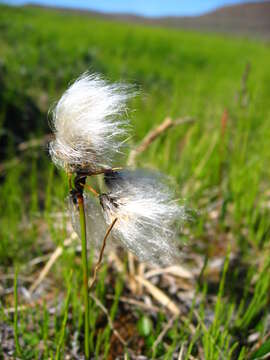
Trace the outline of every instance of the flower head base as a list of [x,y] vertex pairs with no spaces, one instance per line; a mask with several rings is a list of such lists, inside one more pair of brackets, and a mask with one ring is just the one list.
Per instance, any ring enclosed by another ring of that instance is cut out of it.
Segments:
[[50,143],[50,154],[55,164],[62,167],[71,172],[83,171],[94,172],[104,168],[110,167],[116,154],[120,152],[123,144],[123,136],[125,136],[127,131],[127,120],[125,119],[126,107],[126,101],[132,96],[127,86],[119,84],[109,84],[97,75],[92,75],[85,73],[69,87],[67,91],[62,95],[53,112],[52,127],[55,134],[55,140]]
[[179,206],[173,198],[173,194],[161,176],[157,176],[152,173],[148,173],[141,171],[122,171],[109,175],[105,175],[105,180],[110,193],[100,195],[100,200],[104,213],[106,222],[110,224],[114,218],[118,219],[112,231],[114,238],[122,244],[142,261],[147,261],[161,265],[166,265],[179,260],[179,251],[176,242],[178,226],[185,218],[185,212],[183,207]]

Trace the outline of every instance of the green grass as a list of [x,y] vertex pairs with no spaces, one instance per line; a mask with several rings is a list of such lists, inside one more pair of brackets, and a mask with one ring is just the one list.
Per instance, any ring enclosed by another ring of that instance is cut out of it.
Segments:
[[[187,115],[195,118],[197,122],[177,127],[160,137],[138,160],[138,166],[156,168],[175,177],[179,190],[179,196],[197,213],[196,220],[187,223],[184,228],[185,251],[192,257],[206,258],[205,269],[193,285],[194,297],[184,316],[174,323],[156,349],[151,348],[168,321],[162,310],[156,315],[135,307],[126,320],[126,309],[119,300],[120,296],[129,294],[125,275],[103,265],[95,292],[97,298],[105,305],[116,325],[126,323],[131,331],[129,347],[139,350],[149,358],[171,359],[184,346],[184,358],[227,359],[247,359],[262,343],[266,344],[259,354],[268,350],[269,334],[269,250],[270,218],[269,213],[270,149],[269,145],[270,127],[270,43],[229,37],[132,25],[72,14],[34,8],[12,8],[0,5],[0,86],[1,162],[5,167],[1,177],[0,200],[1,223],[0,230],[0,330],[15,343],[12,329],[16,322],[11,314],[5,314],[4,310],[14,305],[14,298],[1,290],[12,288],[15,265],[20,264],[17,280],[19,306],[28,302],[21,292],[33,282],[44,263],[29,266],[31,260],[52,252],[67,236],[67,223],[65,198],[68,191],[66,177],[52,166],[44,146],[20,152],[16,148],[20,142],[40,137],[49,131],[47,123],[47,112],[70,82],[85,70],[100,72],[110,79],[134,84],[139,94],[130,104],[134,136],[130,141],[131,146],[139,142],[149,130],[169,115],[174,119]],[[76,246],[70,246],[59,258],[33,305],[26,310],[18,312],[18,333],[23,359],[51,358],[71,351],[71,342],[81,355],[83,348],[83,323],[81,284],[81,268]],[[90,347],[96,357],[115,358],[118,344],[104,314],[92,299],[90,305]],[[215,276],[210,265],[216,257],[226,260],[227,249],[231,249],[224,266]],[[251,66],[243,92],[242,83],[247,63]],[[2,340],[0,354],[7,352],[6,346],[15,347]],[[226,108],[228,115],[224,132],[221,120]],[[71,267],[73,271],[71,290],[68,281]],[[248,341],[248,336],[257,333],[255,342]],[[129,349],[121,348],[122,356],[126,352],[130,357]],[[70,292],[69,301],[65,301],[68,288]]]

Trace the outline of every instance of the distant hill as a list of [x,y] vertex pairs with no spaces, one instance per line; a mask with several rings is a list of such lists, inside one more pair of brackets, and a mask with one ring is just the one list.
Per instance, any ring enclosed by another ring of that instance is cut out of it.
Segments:
[[[113,20],[147,24],[154,26],[161,26],[177,28],[192,29],[203,31],[210,31],[227,33],[244,34],[255,36],[259,36],[270,37],[270,1],[263,1],[261,2],[253,2],[222,7],[215,10],[204,15],[191,17],[165,17],[153,18],[127,14],[111,14],[92,11],[62,8],[54,8],[60,11],[70,12],[91,16],[100,17]],[[26,6],[37,6],[35,5],[29,4]]]
[[241,4],[223,7],[202,16],[181,18],[177,17],[171,17],[160,19],[161,23],[176,27],[182,27],[194,29],[216,31],[235,33],[241,33],[270,36],[270,2],[251,3]]

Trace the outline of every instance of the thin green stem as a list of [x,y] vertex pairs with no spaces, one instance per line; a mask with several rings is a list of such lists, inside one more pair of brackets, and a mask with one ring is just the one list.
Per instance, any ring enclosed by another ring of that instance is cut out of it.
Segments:
[[14,333],[15,343],[16,353],[17,355],[21,355],[21,348],[19,343],[18,326],[18,293],[17,284],[18,270],[17,265],[15,269],[14,284],[14,306],[15,310],[14,315]]
[[85,334],[84,332],[85,340],[85,359],[89,359],[90,354],[89,353],[89,307],[88,284],[88,269],[87,252],[86,229],[86,227],[84,205],[83,195],[77,195],[79,209],[80,219],[81,238],[82,248],[82,255],[83,277],[83,290],[84,294],[85,316]]
[[68,285],[69,283],[68,290],[65,305],[64,311],[64,315],[61,327],[58,343],[57,348],[56,357],[55,355],[55,360],[60,360],[62,348],[64,343],[65,333],[66,325],[68,318],[68,310],[70,301],[71,293],[72,281],[71,283],[72,272],[71,270],[68,280]]

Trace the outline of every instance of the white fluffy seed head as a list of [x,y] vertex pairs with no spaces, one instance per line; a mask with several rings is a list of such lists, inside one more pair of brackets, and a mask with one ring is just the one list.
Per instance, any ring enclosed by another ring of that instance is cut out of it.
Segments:
[[183,206],[179,206],[164,178],[160,175],[139,171],[123,171],[104,176],[109,192],[109,193],[101,195],[100,200],[104,213],[106,221],[108,225],[112,222],[114,218],[118,219],[113,229],[113,236],[117,240],[129,250],[137,256],[139,260],[149,262],[160,265],[167,265],[175,262],[179,260],[179,252],[177,244],[177,238],[179,226],[185,218],[185,211]]
[[55,134],[55,140],[51,142],[49,150],[52,158],[56,165],[60,166],[71,172],[75,172],[79,170],[84,170],[93,172],[111,166],[116,154],[121,152],[121,148],[123,144],[123,139],[126,135],[128,122],[126,118],[126,102],[132,95],[130,88],[122,84],[109,84],[98,75],[85,73],[71,85],[62,96],[55,108],[53,112],[52,127]]

